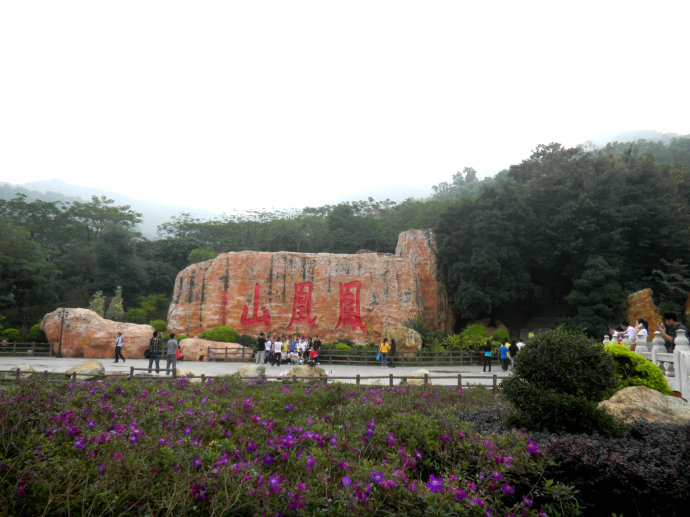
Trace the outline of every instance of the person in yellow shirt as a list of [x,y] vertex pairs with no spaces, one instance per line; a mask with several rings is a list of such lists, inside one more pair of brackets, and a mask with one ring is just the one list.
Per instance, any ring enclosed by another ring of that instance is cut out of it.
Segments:
[[383,342],[380,344],[379,349],[379,353],[381,356],[381,367],[386,367],[387,365],[387,357],[390,350],[390,345],[388,341],[388,338],[384,338]]

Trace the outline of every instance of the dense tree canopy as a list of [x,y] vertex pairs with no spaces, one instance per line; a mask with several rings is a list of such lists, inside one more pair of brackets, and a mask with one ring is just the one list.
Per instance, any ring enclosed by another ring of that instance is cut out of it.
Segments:
[[[191,263],[207,260],[222,252],[246,250],[351,253],[363,250],[394,253],[399,232],[412,228],[433,228],[437,234],[443,274],[451,295],[458,325],[483,317],[517,323],[551,305],[562,308],[569,324],[598,335],[604,324],[620,318],[624,294],[645,287],[654,287],[661,308],[681,309],[690,283],[690,210],[690,137],[666,143],[640,141],[633,144],[610,144],[602,149],[565,148],[557,144],[539,146],[529,158],[490,178],[479,180],[475,169],[467,168],[453,176],[452,181],[434,186],[430,199],[400,202],[367,200],[289,211],[257,212],[205,221],[183,213],[160,226],[158,239],[146,240],[135,230],[142,217],[127,206],[117,206],[111,199],[94,197],[88,202],[28,201],[22,194],[0,201],[0,324],[28,328],[49,311],[61,306],[86,306],[98,290],[109,299],[121,285],[124,308],[130,315],[164,317],[165,300],[170,298],[176,273]],[[158,301],[151,310],[151,295]]]

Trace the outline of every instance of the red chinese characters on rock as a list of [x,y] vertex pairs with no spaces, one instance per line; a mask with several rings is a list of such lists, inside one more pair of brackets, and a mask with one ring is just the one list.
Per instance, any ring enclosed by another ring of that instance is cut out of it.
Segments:
[[260,311],[261,315],[259,316],[260,284],[256,283],[254,288],[253,307],[253,314],[251,318],[248,317],[249,308],[245,305],[242,312],[241,319],[241,325],[250,325],[261,322],[263,321],[266,327],[270,327],[271,322],[270,317],[270,313],[266,307],[261,307]]
[[359,328],[366,333],[366,326],[362,321],[360,314],[360,301],[361,281],[353,281],[344,284],[340,282],[340,310],[339,319],[335,329],[345,326],[355,329]]
[[293,305],[292,316],[287,328],[289,328],[295,323],[306,322],[309,326],[314,327],[316,324],[316,317],[311,318],[311,307],[313,286],[312,282],[295,283],[295,292],[293,300]]
[[[340,283],[340,311],[338,321],[335,328],[348,327],[354,330],[359,329],[367,333],[366,324],[361,320],[360,305],[361,281],[352,281],[347,283]],[[293,298],[292,316],[286,328],[291,328],[294,324],[305,323],[311,327],[316,327],[317,317],[312,317],[311,311],[312,307],[313,283],[309,281],[295,284],[295,292]],[[245,305],[242,312],[241,323],[244,326],[263,322],[267,329],[271,324],[270,312],[265,306],[259,309],[261,285],[257,282],[254,287],[253,308],[253,314],[249,318],[249,307]]]

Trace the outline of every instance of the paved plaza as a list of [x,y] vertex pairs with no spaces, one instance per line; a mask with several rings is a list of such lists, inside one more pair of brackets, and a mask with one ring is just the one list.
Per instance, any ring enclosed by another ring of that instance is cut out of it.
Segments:
[[[509,375],[511,371],[503,372],[498,364],[493,365],[491,374],[482,372],[482,366],[418,366],[398,366],[394,368],[375,366],[335,364],[325,364],[320,365],[335,381],[356,383],[356,376],[360,374],[361,384],[385,384],[390,382],[389,375],[393,374],[395,385],[399,382],[398,378],[409,374],[421,368],[428,370],[432,384],[439,385],[457,385],[457,376],[461,373],[463,386],[470,384],[492,385],[493,381],[493,374],[497,374],[498,382]],[[63,358],[31,356],[0,357],[0,371],[5,371],[27,363],[37,372],[62,373],[86,359],[84,358]],[[201,375],[211,376],[230,375],[242,366],[255,363],[245,362],[208,362],[178,361],[178,367],[191,370]],[[139,370],[148,368],[148,359],[131,359],[124,362],[114,363],[112,358],[95,358],[103,364],[107,374],[117,373],[129,374],[131,367],[135,368],[135,374],[145,373]],[[271,366],[266,364],[266,375],[270,378],[286,373],[291,369],[292,365]],[[165,359],[161,359],[161,376],[164,376]],[[345,377],[351,379],[339,379],[339,377]]]

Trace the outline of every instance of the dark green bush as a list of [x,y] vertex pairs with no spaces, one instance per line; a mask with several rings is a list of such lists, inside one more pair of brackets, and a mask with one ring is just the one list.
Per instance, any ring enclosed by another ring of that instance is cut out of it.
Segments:
[[125,320],[131,323],[142,324],[146,322],[148,315],[146,310],[141,308],[128,308],[125,315]]
[[221,342],[231,342],[236,343],[239,337],[238,333],[233,327],[229,326],[218,326],[213,328],[205,330],[199,336],[199,338],[204,339]]
[[0,335],[4,338],[10,341],[14,342],[19,340],[21,335],[20,331],[16,329],[12,328],[8,328],[4,330],[3,330],[1,334]]
[[43,343],[47,342],[47,337],[41,329],[41,324],[35,324],[30,328],[28,336],[29,340],[33,342],[39,342]]
[[617,386],[613,389],[616,391],[629,386],[645,386],[667,395],[672,392],[661,369],[653,363],[642,356],[619,345],[606,345],[605,350],[613,358],[618,379]]
[[243,346],[248,347],[254,347],[256,344],[256,340],[257,339],[252,336],[245,334],[238,336],[237,344],[238,343]]
[[149,323],[156,331],[161,332],[165,332],[167,328],[167,321],[158,319],[156,320],[151,320]]
[[509,341],[510,337],[508,332],[506,330],[498,328],[493,332],[492,339],[494,341],[500,342],[502,344]]
[[509,420],[511,424],[534,430],[542,430],[576,432],[597,432],[609,436],[622,435],[625,429],[611,416],[597,408],[597,403],[613,390],[617,381],[613,359],[605,352],[602,344],[594,342],[583,334],[560,329],[540,334],[531,340],[528,346],[522,349],[515,364],[513,375],[502,382],[501,388],[516,410]]

